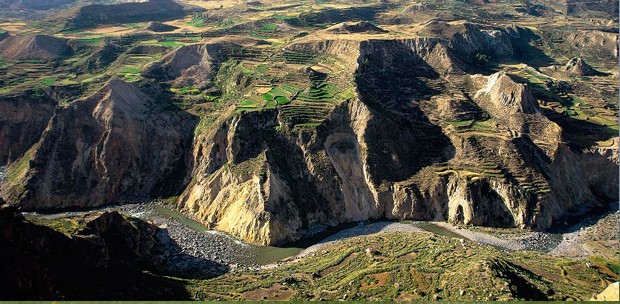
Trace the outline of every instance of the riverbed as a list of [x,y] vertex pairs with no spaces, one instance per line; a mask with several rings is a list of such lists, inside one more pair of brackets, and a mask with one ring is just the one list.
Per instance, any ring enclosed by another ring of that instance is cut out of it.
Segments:
[[402,221],[386,221],[364,222],[344,225],[330,229],[329,233],[322,238],[309,239],[286,246],[281,247],[271,246],[257,246],[245,243],[225,233],[212,230],[161,203],[141,203],[106,207],[88,211],[65,212],[53,214],[28,214],[49,219],[78,216],[97,211],[107,211],[116,210],[129,216],[139,218],[153,223],[166,231],[167,235],[175,242],[184,254],[199,259],[209,260],[225,265],[229,265],[233,271],[240,267],[258,268],[265,265],[277,266],[278,262],[297,259],[316,251],[328,244],[356,236],[395,231],[417,233],[424,231],[448,237],[458,238],[492,246],[498,249],[507,251],[524,250],[532,250],[546,252],[554,250],[563,241],[563,234],[557,233],[525,232],[516,234],[508,238],[501,238],[487,233],[454,226],[444,222]]

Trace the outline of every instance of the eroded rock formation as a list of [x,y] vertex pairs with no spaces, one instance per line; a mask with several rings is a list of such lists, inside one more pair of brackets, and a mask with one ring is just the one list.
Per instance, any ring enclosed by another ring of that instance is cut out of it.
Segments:
[[30,147],[38,141],[54,112],[57,102],[53,99],[46,96],[39,97],[28,93],[24,93],[19,95],[0,99],[0,165],[5,165],[20,158]]
[[191,135],[195,120],[192,116],[168,104],[150,98],[133,85],[117,80],[112,80],[100,90],[88,98],[76,102],[56,112],[40,139],[25,158],[20,159],[21,165],[15,174],[16,178],[6,185],[4,196],[8,202],[19,202],[20,207],[26,210],[79,206],[96,206],[153,195],[170,195],[185,183],[188,156],[186,152],[191,145]]

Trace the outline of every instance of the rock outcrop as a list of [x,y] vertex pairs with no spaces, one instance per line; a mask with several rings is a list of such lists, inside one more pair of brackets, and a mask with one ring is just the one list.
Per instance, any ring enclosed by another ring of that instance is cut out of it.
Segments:
[[190,298],[183,287],[168,279],[161,278],[147,272],[156,270],[158,266],[153,263],[159,260],[155,256],[160,253],[158,248],[157,227],[140,221],[130,222],[114,211],[94,215],[85,220],[85,228],[70,236],[46,227],[34,224],[26,220],[17,212],[15,207],[0,204],[0,295],[0,299],[9,300],[36,300],[40,299],[57,300],[90,300],[103,298],[126,299],[173,299]]
[[15,96],[0,98],[0,165],[5,165],[18,159],[34,144],[38,141],[40,137],[54,113],[57,103],[54,99],[47,97],[47,95],[40,97],[28,93],[25,93]]
[[162,60],[151,65],[143,71],[143,75],[164,81],[173,80],[175,85],[180,87],[185,86],[193,86],[201,88],[210,85],[210,80],[220,63],[228,59],[227,53],[221,50],[226,49],[241,50],[240,46],[234,43],[228,42],[217,42],[219,43],[199,44],[185,46],[165,56]]
[[171,195],[183,186],[187,179],[186,172],[188,157],[186,152],[191,145],[191,135],[195,120],[192,116],[164,102],[154,100],[143,93],[134,85],[113,79],[95,94],[57,111],[39,141],[28,154],[28,159],[21,158],[14,180],[7,181],[3,197],[10,203],[18,204],[23,210],[37,210],[51,208],[97,206],[123,201],[161,195]]
[[613,282],[615,283],[610,284],[604,291],[597,295],[591,298],[590,301],[618,301],[620,300],[619,289],[619,283],[617,282]]
[[581,58],[573,58],[568,61],[564,68],[564,72],[574,75],[579,76],[591,76],[596,75],[599,73],[595,70]]
[[58,38],[52,36],[42,35],[33,35],[29,36],[12,36],[1,41],[0,42],[0,54],[3,58],[13,60],[35,59],[46,60],[56,60],[67,56],[72,53],[72,49],[68,45],[66,39]]

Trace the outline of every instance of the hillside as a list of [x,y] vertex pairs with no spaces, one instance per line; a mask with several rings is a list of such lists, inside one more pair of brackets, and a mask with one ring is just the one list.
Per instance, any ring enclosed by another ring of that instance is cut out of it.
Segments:
[[184,7],[172,0],[150,0],[145,2],[135,2],[106,5],[101,4],[87,5],[80,8],[77,13],[70,22],[70,26],[81,28],[93,27],[102,24],[111,24],[131,22],[156,21],[160,21],[171,20],[183,17],[186,13]]
[[45,10],[59,7],[67,4],[71,4],[77,1],[75,0],[51,0],[47,1],[31,0],[2,0],[0,3],[0,7],[7,8],[13,6],[18,6],[24,8],[38,10]]
[[[600,187],[602,181],[617,180],[617,162],[604,150],[574,151],[562,139],[568,136],[561,123],[554,122],[537,101],[537,92],[519,81],[519,76],[502,71],[487,76],[467,74],[476,69],[482,53],[489,60],[528,60],[518,51],[527,48],[534,33],[522,27],[496,27],[466,22],[447,22],[436,19],[416,25],[417,33],[435,36],[393,39],[370,23],[342,24],[326,29],[324,38],[302,37],[282,48],[272,48],[257,40],[222,39],[180,47],[144,68],[141,77],[172,86],[171,92],[189,91],[183,100],[204,92],[215,92],[221,111],[207,130],[198,123],[193,138],[180,136],[195,127],[172,122],[154,125],[143,115],[150,110],[138,100],[150,99],[135,87],[113,79],[97,93],[57,113],[39,143],[30,151],[29,165],[9,168],[15,179],[7,182],[4,199],[27,210],[92,206],[179,193],[178,208],[212,227],[257,244],[284,244],[315,233],[317,227],[377,218],[427,220],[438,219],[456,223],[485,226],[546,229],[566,217],[576,216],[618,198],[616,182]],[[91,145],[82,146],[74,153],[75,141],[109,143],[104,145],[134,147],[114,152],[124,165],[89,154]],[[94,131],[80,130],[73,122],[91,111]],[[169,165],[152,170],[147,152]],[[134,117],[148,126],[145,134],[135,121],[124,118]],[[73,183],[86,177],[91,183],[83,187]],[[356,37],[342,35],[342,30],[355,31]],[[98,169],[100,162],[116,169]],[[150,92],[161,91],[160,85],[152,85]],[[178,134],[165,131],[178,126]],[[257,59],[264,68],[258,73]],[[168,98],[159,92],[155,99]],[[263,85],[266,74],[271,80]],[[152,145],[142,143],[147,137]],[[164,142],[177,144],[165,147]]]
[[154,264],[154,257],[166,251],[155,226],[136,220],[127,220],[118,213],[114,212],[96,214],[79,222],[68,222],[64,233],[26,220],[11,207],[0,204],[0,279],[1,287],[0,300],[68,299],[90,300],[102,298],[125,299],[146,298],[155,299],[188,299],[187,292],[180,283],[170,279],[161,278],[145,271],[158,271],[158,265]]
[[[51,9],[37,9],[31,1],[15,1],[0,13],[0,119],[0,197],[30,220],[57,230],[96,211],[120,212],[157,226],[179,245],[175,250],[198,264],[172,259],[182,271],[151,274],[157,278],[170,275],[182,281],[183,299],[320,299],[393,300],[588,299],[614,281],[617,237],[609,237],[619,198],[618,21],[612,1],[553,0],[547,1],[424,0],[242,1],[134,0],[47,2]],[[311,255],[292,257],[316,242],[339,235],[342,239]],[[220,263],[213,275],[228,274],[208,280],[199,275],[202,262]],[[399,233],[377,235],[376,224],[386,222]],[[367,236],[337,234],[353,226]],[[287,257],[294,262],[261,266]],[[456,235],[465,243],[440,237]],[[29,239],[10,235],[23,244]],[[498,251],[480,244],[499,245]]]
[[342,300],[381,301],[391,300],[402,301],[487,301],[532,300],[545,301],[588,300],[594,292],[602,291],[601,282],[611,282],[618,276],[610,269],[614,266],[597,259],[586,260],[596,266],[587,269],[583,260],[578,262],[532,252],[506,253],[490,247],[425,233],[410,234],[399,232],[389,232],[376,235],[354,238],[326,247],[306,258],[283,265],[275,269],[268,269],[253,273],[232,274],[191,285],[190,289],[198,300],[259,300],[336,301]]
[[53,60],[72,55],[72,49],[67,45],[66,40],[46,35],[34,35],[32,36],[21,36],[19,37],[13,36],[0,41],[0,55],[4,58],[14,60],[36,59],[47,60]]

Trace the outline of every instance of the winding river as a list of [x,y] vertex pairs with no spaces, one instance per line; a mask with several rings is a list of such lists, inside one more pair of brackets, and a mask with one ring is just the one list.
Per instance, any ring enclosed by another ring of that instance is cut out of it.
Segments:
[[245,265],[266,265],[289,259],[317,250],[327,243],[361,235],[368,235],[381,232],[390,231],[418,232],[425,231],[439,235],[454,238],[467,239],[478,243],[490,245],[501,250],[533,250],[547,252],[555,248],[562,240],[562,233],[535,233],[529,232],[519,233],[509,239],[499,238],[486,233],[465,229],[457,228],[446,223],[438,222],[408,221],[369,221],[345,224],[331,228],[317,236],[280,247],[274,246],[256,246],[245,243],[227,234],[209,229],[202,224],[187,217],[181,213],[158,203],[143,203],[104,207],[86,211],[70,211],[45,214],[29,213],[28,216],[42,217],[48,219],[54,219],[79,216],[95,211],[109,211],[114,210],[157,223],[162,227],[168,227],[171,238],[184,248],[184,252],[206,258],[220,260],[224,263],[231,264],[239,263]]

